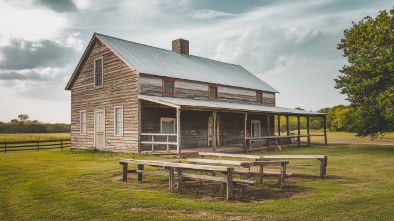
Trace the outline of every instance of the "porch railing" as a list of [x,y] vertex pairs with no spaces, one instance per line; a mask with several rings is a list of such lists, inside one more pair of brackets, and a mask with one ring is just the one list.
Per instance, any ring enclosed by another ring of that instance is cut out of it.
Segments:
[[[157,133],[141,133],[141,138],[144,136],[150,136],[150,141],[142,141],[139,143],[144,144],[151,144],[152,152],[154,152],[154,145],[166,145],[167,149],[167,152],[169,152],[169,145],[177,145],[177,142],[170,142],[170,137],[177,137],[177,134],[173,134]],[[166,141],[155,141],[155,137],[166,137]]]

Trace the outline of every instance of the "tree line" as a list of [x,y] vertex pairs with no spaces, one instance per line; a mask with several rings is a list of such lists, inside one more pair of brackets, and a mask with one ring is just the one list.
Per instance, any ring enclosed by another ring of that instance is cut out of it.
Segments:
[[44,123],[37,120],[29,120],[30,117],[26,114],[19,114],[17,119],[13,119],[9,122],[0,122],[0,133],[70,133],[71,129],[71,125],[70,124],[60,123],[52,124],[48,123]]

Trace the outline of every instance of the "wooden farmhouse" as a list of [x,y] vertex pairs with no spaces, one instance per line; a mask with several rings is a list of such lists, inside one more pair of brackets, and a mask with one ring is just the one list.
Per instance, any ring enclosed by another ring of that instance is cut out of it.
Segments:
[[[85,51],[65,89],[71,91],[71,140],[73,148],[95,148],[101,150],[127,152],[156,151],[162,150],[180,153],[184,149],[200,147],[210,147],[214,149],[219,146],[245,148],[251,139],[254,147],[266,145],[270,142],[286,142],[290,137],[295,138],[306,137],[310,143],[309,124],[309,117],[323,117],[325,126],[325,114],[279,107],[275,105],[275,96],[278,91],[239,65],[231,64],[200,57],[189,55],[189,41],[182,39],[172,41],[172,51],[154,47],[95,33]],[[287,125],[287,133],[281,135],[279,126],[275,126],[275,116],[286,116],[287,124],[290,116],[302,117],[306,117],[308,124],[307,134],[302,135],[298,128],[298,133],[290,134]],[[326,130],[323,135],[327,143]]]

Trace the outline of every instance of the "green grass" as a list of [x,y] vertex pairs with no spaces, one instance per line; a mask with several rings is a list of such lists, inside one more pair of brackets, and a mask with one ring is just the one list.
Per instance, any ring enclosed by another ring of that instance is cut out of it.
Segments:
[[42,140],[49,140],[66,139],[70,139],[70,133],[21,133],[17,134],[0,134],[0,143],[5,142],[13,142],[26,141],[30,141],[35,140],[33,141]]
[[144,176],[144,183],[137,183],[135,174],[127,183],[121,182],[121,166],[117,163],[117,158],[168,159],[164,157],[145,156],[128,154],[102,153],[91,151],[79,151],[73,152],[69,150],[41,152],[0,153],[0,220],[230,220],[386,220],[392,220],[394,203],[394,168],[393,164],[394,146],[362,145],[334,145],[303,148],[292,148],[282,151],[281,154],[328,154],[329,158],[326,178],[322,179],[318,177],[319,172],[318,161],[304,160],[291,160],[288,170],[297,174],[286,180],[286,187],[282,189],[277,188],[274,180],[266,180],[263,188],[249,188],[247,200],[240,198],[238,193],[236,199],[229,202],[224,201],[225,196],[218,190],[219,184],[185,183],[183,193],[170,193],[168,189],[167,178],[159,176]]

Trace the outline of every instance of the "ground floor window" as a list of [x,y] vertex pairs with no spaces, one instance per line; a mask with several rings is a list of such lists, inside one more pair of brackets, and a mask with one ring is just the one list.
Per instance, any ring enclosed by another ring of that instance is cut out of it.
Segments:
[[123,134],[123,107],[115,107],[114,110],[114,125],[115,131],[114,129],[114,134],[118,136],[122,136]]
[[87,127],[86,112],[87,111],[81,111],[80,114],[80,134],[82,135],[86,135]]
[[261,130],[261,125],[259,120],[252,120],[251,123],[251,133],[252,137],[260,137],[261,132],[260,128]]
[[175,118],[160,118],[161,129],[161,133],[165,133],[165,134],[169,133],[171,134],[175,133]]

